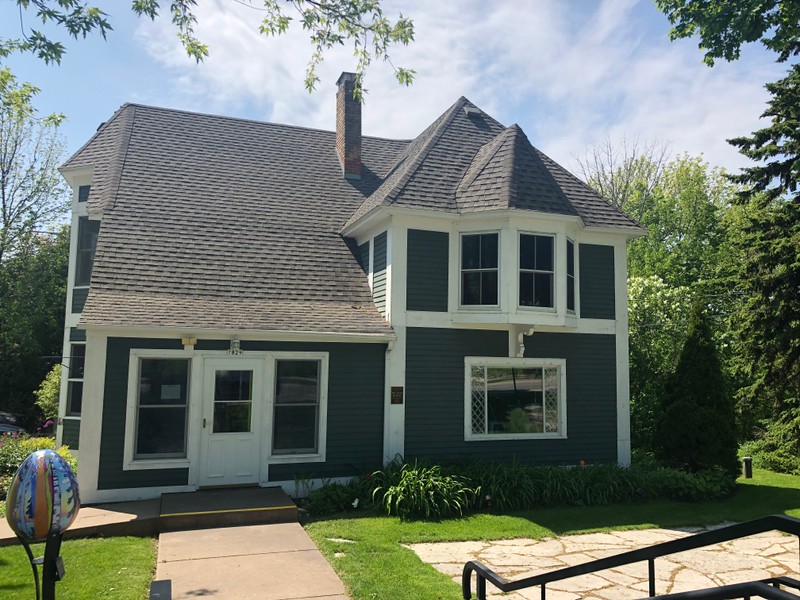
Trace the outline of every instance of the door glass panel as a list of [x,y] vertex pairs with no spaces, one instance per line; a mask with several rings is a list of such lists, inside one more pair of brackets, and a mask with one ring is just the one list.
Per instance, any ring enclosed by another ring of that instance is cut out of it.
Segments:
[[251,431],[253,370],[218,370],[215,374],[214,419],[213,433],[239,433]]

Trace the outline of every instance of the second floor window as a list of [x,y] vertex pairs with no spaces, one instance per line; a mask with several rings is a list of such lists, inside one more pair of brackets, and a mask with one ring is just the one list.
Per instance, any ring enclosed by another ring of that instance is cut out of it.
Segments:
[[88,286],[90,282],[93,263],[100,225],[100,220],[90,220],[86,217],[80,217],[78,225],[78,237],[77,248],[75,286]]
[[567,240],[567,310],[574,313],[575,311],[575,257],[574,244],[571,240]]
[[462,235],[461,240],[461,304],[465,306],[498,306],[498,233],[483,233]]
[[527,307],[554,308],[554,237],[547,235],[520,234],[519,277],[519,305]]

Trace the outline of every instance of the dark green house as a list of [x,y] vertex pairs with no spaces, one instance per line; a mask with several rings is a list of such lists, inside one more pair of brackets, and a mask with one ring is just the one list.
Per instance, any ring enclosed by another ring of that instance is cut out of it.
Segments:
[[435,460],[474,458],[556,464],[630,461],[625,241],[642,233],[639,227],[533,146],[518,126],[505,127],[462,97],[414,140],[391,140],[361,135],[361,105],[352,99],[353,75],[344,73],[337,84],[337,132],[324,131],[130,104],[123,105],[60,170],[73,188],[73,227],[64,351],[68,376],[63,379],[58,438],[78,452],[80,489],[85,502],[135,499],[217,485],[282,485],[293,493],[295,478],[344,478],[371,470],[398,456]]

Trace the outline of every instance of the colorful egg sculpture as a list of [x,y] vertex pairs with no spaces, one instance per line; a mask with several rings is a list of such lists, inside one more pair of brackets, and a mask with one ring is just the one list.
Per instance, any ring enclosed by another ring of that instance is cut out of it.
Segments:
[[77,478],[69,464],[52,449],[34,451],[23,461],[10,483],[7,495],[6,508],[6,518],[11,528],[17,535],[28,543],[46,539],[48,535],[65,531],[75,521],[80,505]]

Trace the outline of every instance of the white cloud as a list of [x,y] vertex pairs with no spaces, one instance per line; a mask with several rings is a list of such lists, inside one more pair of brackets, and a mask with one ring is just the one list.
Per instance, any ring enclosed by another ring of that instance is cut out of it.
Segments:
[[[623,136],[671,141],[674,152],[703,153],[708,161],[734,169],[745,161],[724,139],[753,131],[767,96],[762,83],[778,78],[780,71],[764,53],[710,69],[704,66],[693,42],[670,43],[667,39],[668,22],[650,3],[637,0],[518,2],[471,0],[432,3],[426,0],[385,1],[385,11],[392,16],[401,11],[415,20],[416,42],[392,52],[393,63],[417,70],[415,82],[409,89],[397,86],[390,66],[376,63],[367,71],[364,133],[392,137],[414,137],[462,94],[505,123],[519,122],[535,145],[567,166],[594,141]],[[198,36],[210,46],[211,56],[198,67],[185,56],[168,22],[142,23],[136,37],[170,74],[171,103],[186,108],[329,129],[334,127],[334,84],[340,72],[354,68],[350,47],[329,51],[318,73],[321,79],[316,93],[309,95],[303,85],[305,66],[311,51],[306,32],[296,27],[283,37],[266,39],[257,32],[258,12],[227,0],[204,1],[197,8]]]

